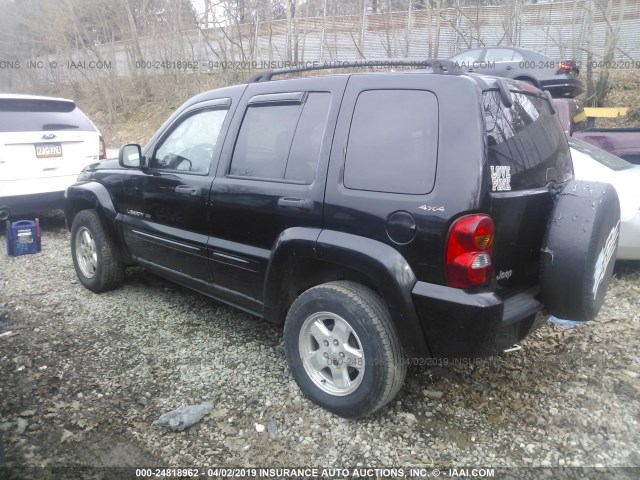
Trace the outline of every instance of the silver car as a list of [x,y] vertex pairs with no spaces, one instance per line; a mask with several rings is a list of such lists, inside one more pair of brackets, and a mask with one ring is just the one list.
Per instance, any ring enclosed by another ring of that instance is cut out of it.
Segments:
[[580,73],[574,60],[563,60],[557,61],[531,50],[517,47],[483,47],[464,51],[449,59],[466,71],[525,81],[543,90],[549,90],[554,97],[573,97],[582,92],[582,86],[578,77]]

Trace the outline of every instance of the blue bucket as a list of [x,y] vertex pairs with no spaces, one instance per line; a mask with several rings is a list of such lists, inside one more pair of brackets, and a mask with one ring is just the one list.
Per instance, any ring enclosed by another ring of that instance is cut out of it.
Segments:
[[13,256],[17,256],[37,253],[41,251],[41,236],[40,231],[39,220],[37,217],[34,221],[28,220],[22,220],[11,223],[7,220],[7,241],[6,246],[7,254]]

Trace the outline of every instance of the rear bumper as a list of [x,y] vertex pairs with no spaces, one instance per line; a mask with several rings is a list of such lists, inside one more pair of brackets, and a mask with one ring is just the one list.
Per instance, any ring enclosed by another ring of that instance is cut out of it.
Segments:
[[0,209],[8,209],[11,216],[45,212],[57,209],[64,208],[64,193],[66,189],[76,181],[78,174],[53,177],[48,177],[28,179],[10,180],[4,180],[0,179]]
[[543,309],[543,304],[537,299],[539,288],[535,287],[504,300],[494,293],[469,293],[459,289],[418,282],[411,293],[416,310],[426,336],[431,353],[434,358],[476,358],[497,353],[511,346],[521,340],[545,322],[545,317],[537,314]]
[[553,97],[574,97],[580,94],[583,90],[581,82],[578,78],[569,76],[558,76],[554,79],[544,80],[540,80],[540,88],[543,90],[549,90]]
[[28,214],[45,212],[57,209],[63,209],[65,200],[64,191],[50,192],[25,195],[18,195],[6,197],[0,197],[0,210],[8,210],[11,217]]

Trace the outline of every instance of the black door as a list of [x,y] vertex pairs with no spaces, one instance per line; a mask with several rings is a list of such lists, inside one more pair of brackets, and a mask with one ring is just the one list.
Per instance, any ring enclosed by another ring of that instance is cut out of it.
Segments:
[[249,85],[240,106],[244,113],[235,115],[223,150],[218,172],[212,186],[210,213],[212,219],[209,255],[215,282],[227,300],[252,311],[260,312],[266,268],[274,244],[285,231],[294,227],[320,228],[322,221],[322,202],[331,140],[346,78],[325,78],[320,81],[316,79],[303,79],[285,83],[290,87],[295,84],[295,90],[283,90],[283,81]]
[[123,234],[132,253],[142,265],[182,281],[211,281],[210,269],[207,264],[208,210],[209,194],[216,163],[221,147],[218,141],[219,134],[228,121],[229,99],[221,99],[197,104],[187,110],[168,126],[155,144],[146,149],[148,168],[136,170],[125,180],[123,196],[126,200],[124,206]]

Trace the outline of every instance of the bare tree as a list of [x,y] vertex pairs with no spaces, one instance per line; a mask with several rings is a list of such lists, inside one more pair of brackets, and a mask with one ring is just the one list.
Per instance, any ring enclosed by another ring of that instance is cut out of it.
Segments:
[[603,14],[606,25],[606,34],[604,48],[603,63],[596,81],[594,90],[592,103],[597,106],[601,106],[607,94],[610,69],[610,66],[613,62],[616,51],[621,28],[624,19],[624,15],[626,0],[620,0],[618,15],[616,19],[613,18],[613,0],[600,0],[596,5]]

